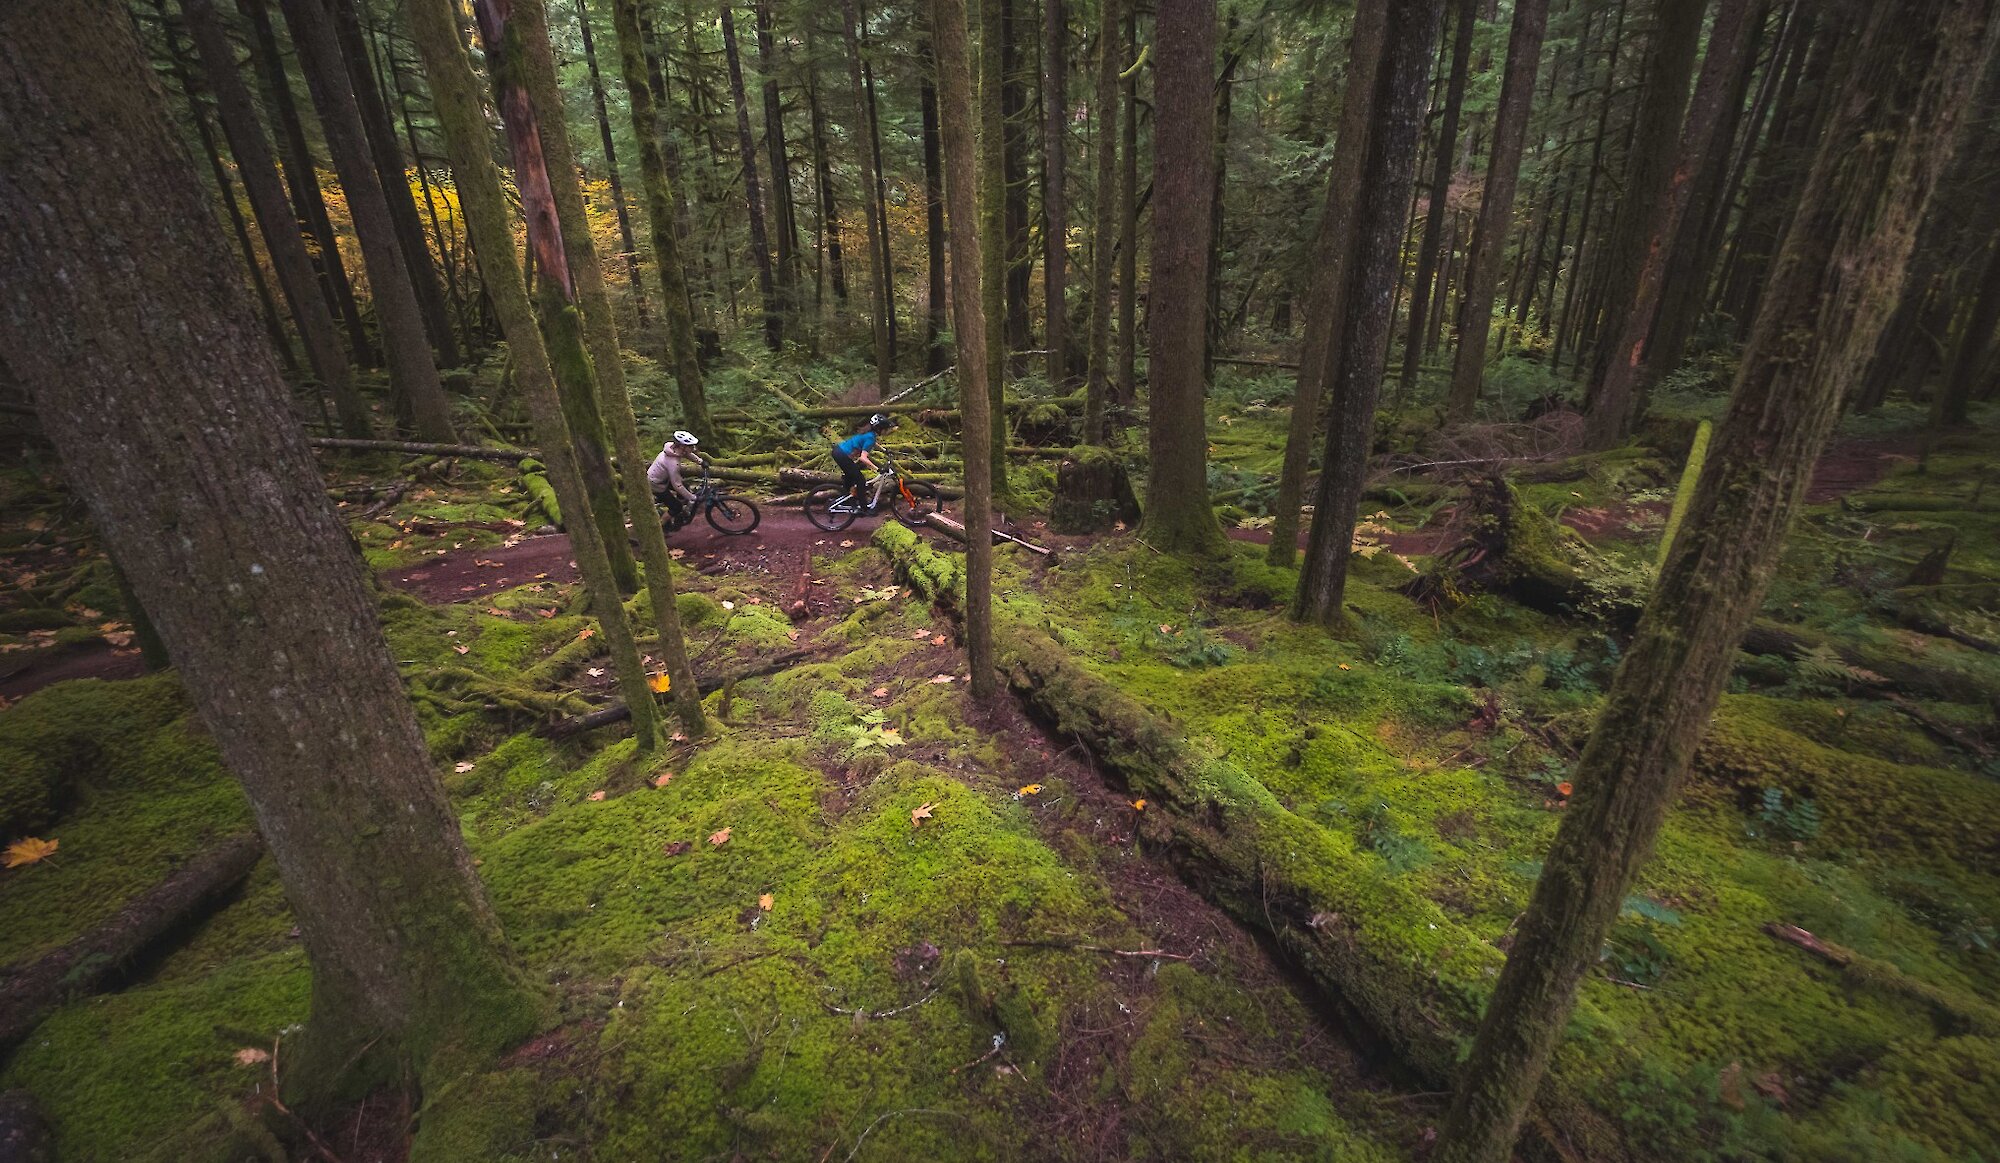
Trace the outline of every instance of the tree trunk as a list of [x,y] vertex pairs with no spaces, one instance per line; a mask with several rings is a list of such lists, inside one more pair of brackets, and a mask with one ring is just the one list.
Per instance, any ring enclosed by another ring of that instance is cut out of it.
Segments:
[[990,430],[1000,418],[991,411],[986,385],[988,320],[983,310],[981,241],[979,235],[977,168],[967,22],[963,0],[929,0],[930,30],[937,79],[943,184],[950,215],[953,326],[962,410],[966,545],[966,647],[970,668],[969,686],[976,699],[990,699],[997,691],[993,652]]
[[1446,413],[1448,424],[1470,420],[1482,384],[1497,284],[1512,215],[1522,151],[1547,19],[1547,0],[1516,0],[1502,87],[1498,100],[1492,149],[1480,211],[1468,253],[1457,327],[1457,343]]
[[1138,523],[1142,515],[1122,457],[1107,448],[1086,445],[1076,448],[1058,464],[1056,484],[1049,511],[1049,528],[1054,532],[1073,535],[1097,533],[1121,524],[1129,527]]
[[343,434],[362,439],[372,434],[367,409],[355,386],[347,355],[342,349],[327,301],[316,286],[311,261],[301,238],[250,95],[236,70],[234,53],[216,15],[212,0],[184,0],[183,11],[210,90],[214,94],[223,128],[291,314],[303,340],[315,376],[332,396]]
[[1944,380],[1932,395],[1931,426],[1941,430],[1964,426],[1968,419],[1968,406],[2000,318],[2000,241],[1996,241],[1989,249],[1973,302],[1947,365]]
[[1993,0],[1926,0],[1873,9],[1856,51],[1855,73],[1881,82],[1847,89],[1838,100],[1782,249],[1736,381],[1735,393],[1682,528],[1572,778],[1576,786],[1459,1081],[1434,1158],[1451,1163],[1504,1160],[1588,968],[1653,842],[1776,565],[1778,550],[1844,397],[1865,366],[1896,294],[1925,203],[1948,159],[1977,74],[1999,31]]
[[1216,15],[1214,0],[1161,0],[1156,14],[1156,124],[1153,178],[1154,189],[1149,322],[1151,328],[1149,466],[1142,529],[1149,543],[1164,552],[1193,555],[1218,552],[1224,541],[1208,497],[1204,377],[1206,278],[1211,221]]
[[[1013,354],[1027,351],[1033,344],[1028,300],[1033,284],[1030,232],[1028,160],[1031,122],[1023,61],[1038,39],[1031,0],[999,0],[1003,23],[1001,100],[1005,140],[1006,315],[1004,332],[1010,377],[1027,374],[1028,356]],[[1004,428],[996,427],[996,495],[1007,496]]]
[[1344,590],[1357,509],[1367,469],[1377,400],[1384,375],[1393,302],[1392,291],[1412,188],[1423,104],[1442,17],[1443,0],[1401,0],[1389,14],[1369,112],[1371,120],[1353,215],[1352,249],[1346,264],[1341,342],[1329,386],[1328,429],[1308,546],[1292,610],[1293,618],[1332,627],[1343,621]]
[[1604,143],[1609,135],[1609,119],[1623,42],[1623,33],[1629,6],[1628,0],[1618,0],[1606,41],[1604,81],[1598,99],[1597,117],[1579,210],[1575,245],[1570,252],[1569,276],[1564,285],[1560,318],[1550,324],[1554,339],[1549,358],[1550,370],[1558,369],[1568,341],[1576,326],[1576,301],[1583,282],[1583,259],[1588,255],[1595,260],[1594,253],[1587,249],[1594,217],[1596,191],[1603,164]]
[[780,303],[788,325],[795,325],[800,308],[800,237],[784,128],[782,98],[777,74],[778,64],[772,36],[770,0],[752,0],[764,125],[764,143],[769,156],[772,222],[776,235],[776,276]]
[[865,55],[867,44],[865,20],[859,27],[860,45],[864,52],[862,66],[868,109],[867,123],[870,153],[875,175],[873,192],[878,220],[883,223],[881,256],[889,361],[893,367],[898,352],[898,327],[895,309],[894,266],[887,227],[888,209],[886,190],[886,175],[881,146],[881,121],[872,67]]
[[1213,142],[1212,189],[1208,204],[1210,218],[1204,289],[1204,337],[1201,372],[1204,385],[1212,377],[1214,356],[1222,349],[1226,328],[1222,302],[1225,208],[1229,135],[1233,118],[1233,94],[1235,73],[1243,55],[1241,47],[1233,43],[1240,20],[1233,11],[1228,14],[1222,40],[1221,67],[1213,85],[1214,107],[1212,116]]
[[364,325],[344,267],[318,181],[318,172],[292,93],[265,0],[238,0],[238,6],[252,29],[254,49],[252,58],[258,68],[267,106],[283,138],[280,161],[299,228],[313,237],[315,268],[330,310],[342,318],[352,358],[363,367],[380,366],[380,357]]
[[[1007,303],[1009,242],[1007,227],[1008,136],[1004,102],[1007,26],[1007,0],[979,0],[980,23],[978,112],[979,124],[981,290],[986,348],[983,357],[991,420],[988,431],[992,480],[991,497],[1005,498],[1007,490],[1007,468],[1005,454],[1005,384],[1008,367]],[[953,263],[957,264],[957,250],[954,246]]]
[[392,384],[410,407],[417,437],[446,444],[456,440],[446,399],[426,334],[423,317],[370,153],[350,83],[323,0],[283,0],[282,4],[315,105],[319,110],[322,130],[361,245]]
[[[1670,169],[1657,161],[1641,174],[1637,161],[1628,173],[1627,198],[1648,197],[1650,205],[1621,207],[1621,218],[1639,228],[1620,237],[1616,245],[1636,249],[1619,254],[1638,260],[1630,278],[1612,285],[1596,366],[1597,372],[1586,399],[1585,442],[1591,448],[1608,448],[1628,436],[1650,384],[1643,366],[1645,348],[1666,276],[1666,268],[1709,147],[1736,74],[1736,61],[1747,45],[1749,0],[1722,0],[1691,105],[1687,104],[1685,83],[1660,90],[1649,87],[1642,105],[1637,158],[1656,152],[1672,158]],[[1680,77],[1682,40],[1690,66],[1701,30],[1703,2],[1674,0],[1663,12],[1663,27],[1655,34],[1664,44],[1651,76],[1658,83],[1667,72]],[[1666,118],[1653,104],[1655,97],[1672,102],[1668,113],[1678,125],[1683,106],[1688,108],[1676,149],[1669,155],[1656,132]],[[1693,10],[1686,18],[1677,15],[1681,5]]]
[[721,6],[722,31],[737,125],[738,145],[748,213],[750,244],[757,270],[759,291],[763,303],[765,342],[772,352],[780,350],[784,337],[785,317],[775,282],[766,224],[764,205],[750,125],[747,94],[734,27],[733,0],[724,0]]
[[[701,439],[710,440],[715,434],[706,401],[683,259],[674,229],[675,201],[660,147],[661,132],[645,72],[644,51],[636,0],[613,0],[614,25],[619,49],[620,72],[626,88],[635,137],[637,141],[651,243],[662,291],[662,311],[668,338],[668,354],[685,425]],[[767,330],[767,338],[775,343],[776,334]],[[616,385],[622,391],[622,371]],[[755,214],[755,193],[750,201]],[[764,272],[768,276],[768,255]]]
[[[927,270],[925,364],[926,374],[934,375],[946,368],[951,361],[942,341],[947,328],[944,196],[936,91],[927,73],[920,80],[920,111],[925,185]],[[921,55],[928,60],[932,55],[930,45],[923,45]]]
[[1333,376],[1345,326],[1348,273],[1353,261],[1357,203],[1373,118],[1373,107],[1386,30],[1386,5],[1364,4],[1357,8],[1352,34],[1339,124],[1324,203],[1312,247],[1301,354],[1275,505],[1268,559],[1273,565],[1290,566],[1296,557],[1301,507],[1325,388]]
[[[1067,208],[1068,22],[1065,0],[1044,0],[1043,93],[1043,216],[1046,379],[1059,390],[1070,384],[1067,290]],[[1103,108],[1115,110],[1115,69],[1111,100]]]
[[[1125,75],[1118,197],[1120,212],[1118,299],[1119,312],[1116,399],[1121,408],[1129,408],[1136,403],[1138,202],[1138,83],[1139,65],[1136,60]],[[1140,52],[1136,4],[1125,5],[1126,47],[1135,55]]]
[[367,143],[426,331],[441,366],[455,367],[463,363],[428,243],[413,198],[400,143],[387,110],[356,11],[356,0],[330,0],[329,7],[339,51],[344,61]]
[[[1113,387],[1110,340],[1114,267],[1119,213],[1117,151],[1119,128],[1119,74],[1122,62],[1120,23],[1121,14],[1119,0],[1100,0],[1096,82],[1091,108],[1096,134],[1093,150],[1095,178],[1090,245],[1091,273],[1084,443],[1099,444],[1108,440],[1107,407]],[[1051,311],[1052,335],[1055,316],[1061,312]],[[1053,8],[1063,0],[1048,0]],[[1059,179],[1052,173],[1052,186]]]
[[[875,360],[874,401],[887,396],[892,372],[888,326],[892,306],[888,294],[887,227],[870,192],[877,186],[873,154],[865,142],[856,152],[862,171],[862,201],[869,242],[870,268],[871,331]],[[852,115],[850,134],[859,139],[863,127],[872,123],[872,108],[866,100],[856,30],[859,18],[855,0],[842,0],[842,35],[845,46]],[[935,357],[942,312],[942,256],[941,223],[932,222],[931,331],[926,345]],[[933,194],[936,149],[934,97],[927,83],[923,89],[926,179],[927,196]],[[934,219],[942,216],[941,196],[927,207],[927,214]]]
[[647,324],[647,300],[639,266],[638,250],[622,185],[604,87],[595,49],[589,13],[584,0],[577,0],[577,15],[601,145],[605,160],[605,171],[618,227],[628,279],[634,295],[636,322],[642,330]]
[[[825,116],[819,97],[818,76],[816,66],[807,87],[815,191],[817,195],[819,248],[822,252],[828,280],[837,305],[844,305],[848,295],[841,221],[832,178],[831,163],[827,150]],[[819,279],[816,273],[816,309],[818,305]],[[810,56],[812,47],[809,39],[807,46]]]
[[1464,101],[1478,0],[1457,0],[1453,19],[1456,25],[1450,70],[1432,170],[1423,233],[1410,300],[1410,316],[1405,337],[1398,399],[1407,399],[1415,389],[1425,345],[1426,328],[1431,317],[1432,284],[1445,282],[1439,267],[1448,197],[1456,158],[1458,129]]
[[[288,1055],[287,1089],[317,1105],[339,1090],[414,1075],[433,1084],[532,1031],[542,1016],[537,996],[510,958],[382,636],[375,602],[333,509],[185,154],[173,141],[159,92],[122,9],[106,0],[25,0],[0,11],[0,152],[10,159],[0,178],[0,337],[12,372],[30,386],[71,484],[119,554],[230,768],[242,783],[286,889],[312,972],[312,1009],[300,1052]],[[93,289],[116,285],[125,293],[109,299]]]

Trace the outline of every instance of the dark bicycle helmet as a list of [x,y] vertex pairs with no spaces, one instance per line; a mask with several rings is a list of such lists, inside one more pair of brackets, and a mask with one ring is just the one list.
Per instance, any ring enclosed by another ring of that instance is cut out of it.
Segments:
[[878,431],[885,431],[894,427],[897,419],[890,415],[878,412],[870,416],[867,423],[868,428]]

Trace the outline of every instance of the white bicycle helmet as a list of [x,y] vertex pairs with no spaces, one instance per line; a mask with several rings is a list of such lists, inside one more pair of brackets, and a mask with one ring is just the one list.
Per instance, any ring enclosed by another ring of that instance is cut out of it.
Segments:
[[695,435],[685,430],[677,430],[671,435],[674,443],[690,447],[698,445],[699,441]]

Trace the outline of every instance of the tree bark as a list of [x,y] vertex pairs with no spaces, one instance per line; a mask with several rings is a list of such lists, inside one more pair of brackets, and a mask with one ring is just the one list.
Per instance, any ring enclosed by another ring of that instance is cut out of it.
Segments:
[[[927,272],[925,362],[926,374],[934,375],[944,370],[951,361],[942,338],[948,329],[946,284],[944,191],[936,90],[927,73],[920,80],[920,112],[925,184]],[[930,45],[923,45],[922,54],[927,60],[933,56]]]
[[[1028,160],[1032,125],[1026,81],[1029,70],[1025,63],[1030,48],[1039,42],[1031,0],[1000,0],[1003,23],[1001,100],[1006,142],[1004,154],[1005,166],[1006,293],[1005,348],[1009,355],[1009,374],[1016,377],[1027,373],[1028,356],[1013,354],[1033,347],[1028,299],[1033,285],[1033,259],[1029,238],[1030,229]],[[999,495],[1006,495],[1003,431],[995,452],[995,463],[1000,466]]]
[[1214,0],[1161,0],[1156,14],[1156,120],[1149,322],[1151,326],[1149,464],[1142,530],[1150,543],[1165,553],[1204,554],[1219,550],[1224,540],[1208,498],[1204,379],[1206,279],[1211,221],[1216,15]]
[[[1068,21],[1065,0],[1044,0],[1043,93],[1044,118],[1043,149],[1043,216],[1046,379],[1059,390],[1070,383],[1067,289],[1067,207]],[[1115,111],[1115,86],[1112,101],[1103,107]]]
[[350,83],[323,0],[281,0],[319,117],[329,153],[338,174],[362,249],[393,387],[408,404],[419,439],[448,443],[456,441],[449,409],[427,336],[423,316],[370,152]]
[[983,306],[976,154],[967,22],[963,0],[929,0],[930,30],[937,79],[943,183],[951,230],[952,313],[962,411],[965,496],[963,516],[966,529],[966,646],[970,670],[969,686],[976,699],[990,699],[997,691],[992,629],[991,432],[999,418],[991,409],[986,383],[989,320]]
[[[1599,360],[1600,376],[1586,400],[1585,443],[1592,448],[1607,448],[1625,439],[1638,419],[1651,376],[1645,365],[1645,350],[1665,281],[1667,266],[1704,162],[1714,160],[1710,145],[1734,84],[1738,60],[1748,44],[1750,0],[1721,0],[1702,67],[1671,169],[1665,175],[1648,215],[1636,275],[1627,294],[1615,299],[1605,323],[1605,334],[1613,340]],[[1699,36],[1700,6],[1695,5],[1694,36]],[[1638,148],[1650,148],[1643,139]]]
[[634,296],[636,322],[642,330],[647,324],[647,299],[640,271],[637,245],[623,188],[603,83],[595,49],[589,14],[585,0],[577,0],[577,15],[605,166],[628,277]]
[[250,95],[237,72],[234,55],[213,7],[213,0],[184,0],[182,8],[210,90],[214,94],[222,126],[291,314],[303,340],[314,375],[330,393],[344,434],[361,439],[372,434],[367,408],[355,386],[352,371],[324,296],[315,285],[314,273]]
[[[871,332],[875,361],[874,401],[887,396],[892,372],[888,326],[892,306],[889,298],[886,225],[871,194],[877,183],[873,154],[866,141],[856,151],[862,174],[862,196],[870,255]],[[842,0],[842,22],[852,114],[850,135],[858,141],[872,121],[872,108],[866,100],[856,28],[859,17],[855,0]],[[942,239],[932,236],[933,264],[931,294],[933,315],[927,345],[935,356],[942,313]],[[923,92],[927,196],[933,193],[935,161],[934,98],[926,82]],[[941,197],[926,208],[932,218],[942,218]],[[933,232],[941,233],[941,223],[932,223]]]
[[894,265],[887,228],[888,208],[886,189],[886,170],[883,160],[881,140],[881,120],[872,67],[865,54],[867,49],[866,23],[859,26],[864,85],[867,96],[869,147],[875,175],[873,191],[878,220],[883,222],[881,263],[884,300],[887,308],[885,320],[888,343],[888,357],[892,367],[897,357],[898,347],[898,326],[895,308]]
[[[1121,10],[1118,0],[1100,0],[1096,81],[1091,111],[1096,133],[1093,154],[1095,177],[1090,246],[1091,273],[1084,443],[1099,444],[1109,439],[1107,408],[1113,388],[1111,326],[1114,267],[1120,205],[1118,195],[1119,75],[1122,64]],[[1063,0],[1048,0],[1057,7]]]
[[1275,503],[1268,560],[1276,566],[1290,566],[1296,558],[1301,505],[1324,392],[1333,374],[1344,328],[1346,295],[1354,241],[1355,213],[1367,149],[1386,26],[1386,5],[1365,3],[1356,8],[1339,123],[1324,202],[1311,251],[1311,274],[1307,287],[1301,355]]
[[1479,215],[1469,249],[1457,327],[1457,343],[1445,418],[1448,424],[1470,420],[1482,384],[1498,280],[1513,209],[1521,159],[1547,19],[1547,0],[1517,0],[1513,17],[1504,75],[1495,118],[1493,142]]
[[539,1000],[514,963],[475,872],[381,631],[375,603],[298,426],[185,154],[173,141],[160,96],[122,9],[106,0],[24,0],[0,10],[0,223],[0,337],[11,371],[30,386],[67,477],[128,569],[226,763],[242,783],[285,886],[312,969],[312,1016],[287,1076],[292,1092],[317,1104],[348,1084],[395,1083],[406,1068],[431,1083],[529,1033],[541,1019]]
[[1448,198],[1456,159],[1458,129],[1463,107],[1473,36],[1477,25],[1477,0],[1457,0],[1452,57],[1428,194],[1423,235],[1419,249],[1418,264],[1410,296],[1410,315],[1405,338],[1398,399],[1408,399],[1415,388],[1425,348],[1426,331],[1431,315],[1433,284],[1446,282],[1439,266]]
[[[818,243],[826,275],[838,307],[846,303],[848,292],[841,222],[826,142],[826,122],[819,96],[818,70],[815,62],[806,88],[817,207]],[[820,306],[820,267],[816,265],[815,286],[815,310]],[[812,41],[807,39],[808,56],[812,57]]]
[[[627,89],[630,114],[637,143],[652,249],[662,291],[661,303],[668,339],[668,355],[684,422],[699,439],[713,440],[715,432],[707,406],[682,253],[674,228],[675,200],[660,146],[661,131],[645,71],[644,49],[636,0],[612,0],[622,79]],[[616,391],[623,391],[622,370],[616,382]]]
[[2000,239],[1989,248],[1973,302],[1947,365],[1944,380],[1932,395],[1931,426],[1940,430],[1964,426],[1968,420],[1968,408],[1976,382],[1992,343],[1996,325],[2000,323]]
[[755,147],[750,128],[747,94],[734,27],[733,0],[725,0],[721,5],[722,33],[737,124],[738,145],[748,213],[750,240],[763,307],[766,346],[775,353],[782,345],[785,328],[785,315],[776,285],[766,225],[764,202],[757,167]]
[[772,35],[770,0],[752,0],[759,71],[762,83],[761,97],[765,142],[770,164],[772,224],[776,234],[776,273],[780,302],[788,325],[795,325],[800,309],[799,287],[800,249],[797,215],[784,128],[782,99],[778,77],[778,63]]
[[[1125,78],[1118,197],[1120,210],[1118,302],[1117,404],[1129,409],[1136,401],[1137,316],[1138,178],[1138,60],[1123,74]],[[1125,5],[1126,47],[1136,55],[1140,53],[1136,5]]]
[[1007,224],[1009,135],[1005,116],[1007,0],[978,0],[980,17],[978,109],[979,125],[981,291],[986,347],[983,356],[990,417],[988,462],[992,473],[991,496],[1003,499],[1007,493],[1007,467],[1005,457],[1005,386],[1008,370],[1008,305],[1010,240]]
[[1330,384],[1328,429],[1308,548],[1292,609],[1293,618],[1333,627],[1343,620],[1344,591],[1355,519],[1372,442],[1375,409],[1384,373],[1393,306],[1392,293],[1412,186],[1423,105],[1441,20],[1443,0],[1397,0],[1388,15],[1370,110],[1371,122],[1354,210],[1352,250],[1347,262],[1341,341]]
[[1880,78],[1880,85],[1851,87],[1838,99],[1783,245],[1737,378],[1735,391],[1687,516],[1573,776],[1577,791],[1562,821],[1460,1079],[1434,1158],[1452,1163],[1504,1160],[1574,1001],[1576,991],[1652,844],[1729,673],[1739,641],[1774,571],[1780,545],[1844,398],[1864,368],[1894,301],[1924,205],[1945,166],[1973,86],[2000,27],[1993,0],[1924,0],[1872,9],[1857,49],[1855,77]]

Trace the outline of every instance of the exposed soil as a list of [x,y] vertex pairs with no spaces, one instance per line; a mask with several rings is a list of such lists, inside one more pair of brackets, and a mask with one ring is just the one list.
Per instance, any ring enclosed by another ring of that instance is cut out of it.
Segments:
[[116,648],[102,639],[58,651],[51,650],[30,659],[18,670],[0,678],[0,701],[13,701],[55,683],[74,679],[93,678],[112,680],[136,678],[145,672],[139,651],[135,648]]
[[1829,445],[1816,465],[1806,496],[1808,504],[1824,504],[1869,487],[1882,480],[1899,461],[1913,460],[1921,453],[1923,436],[1908,435],[1887,438],[1840,440]]

